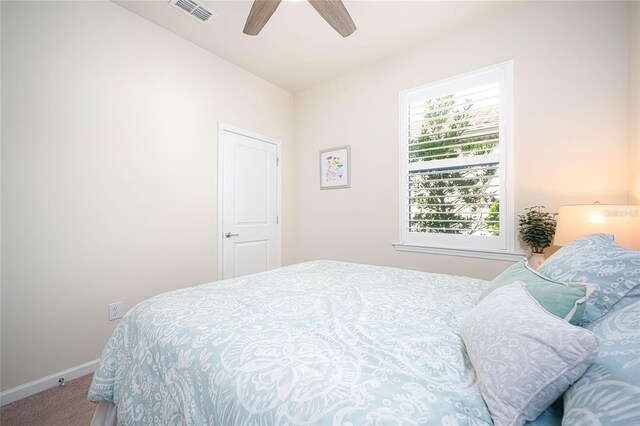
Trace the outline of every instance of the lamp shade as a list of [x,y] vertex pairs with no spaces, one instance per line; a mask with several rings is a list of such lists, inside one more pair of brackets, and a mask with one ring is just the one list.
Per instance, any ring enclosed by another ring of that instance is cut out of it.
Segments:
[[561,246],[585,235],[597,233],[613,234],[615,242],[623,247],[640,250],[640,206],[626,205],[610,205],[597,204],[561,206],[559,210],[554,245]]

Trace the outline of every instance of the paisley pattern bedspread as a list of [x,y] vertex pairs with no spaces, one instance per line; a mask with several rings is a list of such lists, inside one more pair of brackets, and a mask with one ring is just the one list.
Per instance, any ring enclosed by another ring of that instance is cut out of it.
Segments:
[[460,324],[488,282],[476,279],[330,261],[314,261],[253,275],[165,293],[138,304],[121,320],[106,347],[89,392],[90,401],[113,400],[118,408],[118,420],[124,424],[195,424],[199,425],[290,424],[352,425],[381,424],[483,425],[493,424],[477,387],[458,333]]

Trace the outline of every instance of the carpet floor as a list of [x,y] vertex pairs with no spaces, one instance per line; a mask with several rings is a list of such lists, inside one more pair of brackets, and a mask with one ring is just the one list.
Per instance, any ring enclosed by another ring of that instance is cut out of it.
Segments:
[[6,405],[0,408],[0,425],[5,426],[89,426],[93,415],[97,405],[87,400],[87,395],[93,374],[90,374],[68,382],[64,387],[58,386]]

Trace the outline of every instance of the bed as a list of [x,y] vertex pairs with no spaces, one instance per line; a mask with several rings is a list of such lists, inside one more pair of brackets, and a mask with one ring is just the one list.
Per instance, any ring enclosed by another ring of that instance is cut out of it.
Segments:
[[127,313],[107,343],[89,392],[89,400],[99,402],[93,424],[190,424],[195,425],[294,424],[341,425],[394,424],[463,425],[517,424],[548,425],[599,424],[617,425],[640,424],[640,376],[636,374],[640,349],[640,252],[618,247],[611,235],[595,234],[579,238],[552,255],[537,272],[527,269],[526,261],[511,266],[491,282],[463,277],[332,261],[312,261],[249,276],[164,293],[142,302]]
[[125,424],[352,424],[394,424],[489,425],[493,423],[478,389],[458,333],[461,322],[488,283],[478,279],[332,261],[312,261],[254,275],[170,292],[148,299],[131,310],[118,325],[104,351],[89,394],[91,401],[112,401],[117,407],[118,421]]

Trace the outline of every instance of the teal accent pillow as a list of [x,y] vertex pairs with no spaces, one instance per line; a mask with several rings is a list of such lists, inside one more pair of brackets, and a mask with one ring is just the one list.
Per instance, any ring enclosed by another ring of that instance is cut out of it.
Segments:
[[575,325],[581,321],[585,310],[585,303],[595,287],[589,284],[579,283],[563,283],[552,280],[531,269],[526,261],[521,261],[511,266],[494,279],[481,295],[479,301],[495,290],[519,280],[524,283],[527,290],[545,310],[556,316],[566,320]]
[[600,351],[598,356],[584,374],[565,392],[563,425],[604,425],[617,426],[640,425],[640,301],[605,315],[588,327],[598,338],[600,345]]
[[591,283],[597,286],[592,297],[587,301],[584,318],[581,325],[585,326],[606,314],[620,301],[627,296],[631,296],[640,284],[640,251],[628,249],[621,247],[613,241],[613,236],[608,234],[592,234],[575,240],[560,249],[538,268],[538,272],[554,280]]

